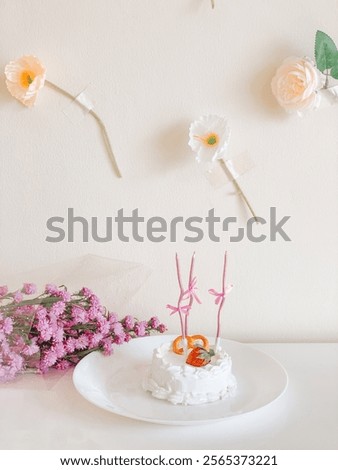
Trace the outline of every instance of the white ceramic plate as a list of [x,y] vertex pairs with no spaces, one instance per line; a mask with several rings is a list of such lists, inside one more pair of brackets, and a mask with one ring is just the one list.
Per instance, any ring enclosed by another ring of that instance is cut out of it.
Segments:
[[247,345],[229,340],[222,340],[222,345],[232,358],[233,364],[233,371],[238,383],[238,389],[235,397],[204,405],[190,406],[174,405],[166,401],[153,398],[149,392],[145,392],[141,386],[142,378],[146,373],[151,361],[153,349],[165,342],[174,339],[174,336],[162,335],[135,339],[128,343],[121,346],[117,346],[112,356],[106,357],[98,352],[91,353],[79,362],[73,373],[73,382],[78,392],[90,402],[99,407],[119,415],[139,420],[163,424],[180,425],[189,425],[216,422],[259,409],[277,399],[285,390],[287,386],[287,374],[281,365],[271,357]]

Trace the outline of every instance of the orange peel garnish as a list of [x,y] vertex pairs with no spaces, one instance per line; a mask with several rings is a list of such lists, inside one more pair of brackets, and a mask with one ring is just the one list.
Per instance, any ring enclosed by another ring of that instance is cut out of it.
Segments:
[[[201,347],[207,350],[208,352],[209,348],[209,340],[203,335],[195,335],[191,336],[186,336],[187,343],[188,349],[193,349],[197,347]],[[173,352],[177,354],[182,355],[184,352],[182,345],[182,336],[177,336],[173,342],[172,346]]]
[[[175,353],[181,355],[184,353],[183,347],[181,347],[182,340],[182,336],[178,336],[173,342],[172,346],[174,354]],[[189,349],[193,347],[192,337],[191,336],[187,336],[186,338],[188,346]]]

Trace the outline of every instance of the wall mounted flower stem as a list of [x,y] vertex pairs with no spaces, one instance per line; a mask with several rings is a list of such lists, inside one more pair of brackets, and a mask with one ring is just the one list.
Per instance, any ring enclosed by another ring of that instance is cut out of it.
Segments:
[[259,219],[254,211],[252,206],[243,191],[236,179],[233,175],[226,162],[222,158],[218,160],[221,166],[221,167],[231,181],[234,185],[238,193],[241,197],[247,206],[254,219],[256,223],[259,223]]
[[[108,133],[106,128],[102,120],[92,108],[88,112],[96,121],[101,130],[103,138],[107,151],[115,172],[120,179],[122,176],[116,161],[115,155],[114,155]],[[51,88],[67,97],[72,100],[76,101],[77,105],[85,109],[87,108],[80,102],[76,100],[76,96],[74,96],[67,91],[52,82],[45,80],[45,84]]]
[[46,69],[36,56],[32,55],[26,55],[7,64],[5,68],[6,84],[7,88],[11,95],[27,107],[34,106],[39,91],[46,85],[70,99],[76,102],[76,104],[84,109],[93,116],[101,130],[102,136],[109,156],[115,172],[118,177],[121,177],[121,173],[118,167],[112,148],[107,130],[102,120],[92,108],[89,108],[79,100],[79,96],[74,96],[70,93],[62,88],[46,79]]
[[239,195],[247,206],[257,224],[260,219],[256,215],[246,196],[237,181],[240,173],[231,160],[227,158],[228,147],[231,133],[227,121],[224,117],[215,115],[206,115],[201,117],[190,125],[189,132],[189,145],[195,154],[197,163],[202,163],[209,173],[211,173],[218,161],[228,180],[233,183]]

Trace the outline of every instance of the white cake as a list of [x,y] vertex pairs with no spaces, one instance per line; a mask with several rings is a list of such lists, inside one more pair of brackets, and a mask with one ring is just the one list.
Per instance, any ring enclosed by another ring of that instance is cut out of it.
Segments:
[[167,400],[174,404],[195,405],[209,403],[229,397],[234,395],[237,386],[236,380],[231,371],[232,365],[231,357],[223,350],[218,351],[209,364],[202,367],[195,367],[185,363],[185,359],[184,355],[175,354],[172,350],[172,344],[168,342],[154,350],[150,370],[143,382],[143,389],[151,392],[153,396],[159,399]]

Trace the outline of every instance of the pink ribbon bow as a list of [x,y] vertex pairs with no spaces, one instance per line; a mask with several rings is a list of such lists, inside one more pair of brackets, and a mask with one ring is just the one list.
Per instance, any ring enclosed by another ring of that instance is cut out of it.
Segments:
[[184,292],[183,297],[184,300],[190,297],[191,299],[191,297],[195,300],[200,304],[201,304],[201,302],[195,291],[197,290],[196,286],[197,280],[195,276],[190,283],[188,289]]
[[182,313],[186,315],[188,315],[191,307],[188,305],[183,306],[179,307],[177,307],[167,304],[166,308],[168,308],[172,310],[170,314],[171,315],[175,314],[176,313]]
[[217,305],[229,294],[233,287],[233,285],[231,284],[225,288],[225,292],[218,292],[214,290],[216,289],[209,289],[209,291],[208,292],[216,297],[215,302],[216,306]]

